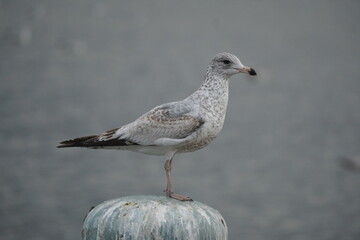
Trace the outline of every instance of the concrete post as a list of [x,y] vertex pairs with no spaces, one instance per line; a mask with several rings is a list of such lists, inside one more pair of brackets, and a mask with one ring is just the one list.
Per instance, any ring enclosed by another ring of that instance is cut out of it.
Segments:
[[82,236],[82,240],[181,240],[227,240],[228,231],[225,221],[218,211],[206,205],[199,202],[183,202],[169,198],[165,196],[129,196],[102,203],[90,211],[84,222]]

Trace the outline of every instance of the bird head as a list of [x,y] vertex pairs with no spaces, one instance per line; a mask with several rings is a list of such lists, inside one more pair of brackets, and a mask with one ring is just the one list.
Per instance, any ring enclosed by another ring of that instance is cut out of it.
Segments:
[[246,73],[250,75],[256,75],[256,73],[254,69],[243,65],[239,59],[236,56],[229,53],[219,53],[211,60],[210,65],[211,70],[227,78],[228,78],[235,74],[240,73]]

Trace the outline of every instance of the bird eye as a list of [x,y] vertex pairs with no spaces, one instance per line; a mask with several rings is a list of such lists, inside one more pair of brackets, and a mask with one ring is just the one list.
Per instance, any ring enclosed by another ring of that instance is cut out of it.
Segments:
[[222,62],[225,64],[230,64],[230,61],[228,60],[223,60]]

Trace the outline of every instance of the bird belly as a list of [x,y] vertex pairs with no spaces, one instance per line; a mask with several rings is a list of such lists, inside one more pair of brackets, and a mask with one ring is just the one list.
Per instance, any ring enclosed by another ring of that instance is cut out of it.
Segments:
[[174,151],[172,147],[166,146],[162,146],[151,145],[147,146],[138,146],[130,147],[126,150],[134,151],[132,152],[137,152],[149,155],[154,155],[161,156],[165,155],[170,152]]
[[134,146],[110,146],[98,147],[100,146],[93,147],[89,147],[87,148],[94,149],[100,149],[119,150],[126,150],[130,151],[137,152],[149,155],[154,155],[161,156],[165,155],[169,152],[174,151],[174,148],[172,147],[167,146],[147,145],[136,145]]
[[219,134],[222,128],[222,124],[218,124],[213,122],[208,122],[203,125],[203,127],[198,130],[195,134],[192,139],[186,142],[181,146],[178,148],[178,152],[192,152],[198,150],[205,147],[216,138]]

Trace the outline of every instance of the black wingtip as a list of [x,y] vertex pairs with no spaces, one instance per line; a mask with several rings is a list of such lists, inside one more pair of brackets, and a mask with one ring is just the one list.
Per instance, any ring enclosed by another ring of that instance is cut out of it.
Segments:
[[256,76],[257,75],[256,71],[252,68],[251,67],[249,73],[248,71],[249,75],[254,76]]
[[55,147],[57,148],[62,148],[75,147],[72,145],[67,145],[63,144],[65,145],[59,145]]
[[86,143],[89,141],[94,140],[98,138],[98,135],[92,135],[90,136],[86,136],[73,139],[69,140],[61,141],[57,147],[57,148],[61,148],[78,147],[86,147]]
[[59,143],[60,144],[55,147],[60,148],[65,148],[72,147],[76,147],[76,144],[72,142],[68,141],[63,141]]

